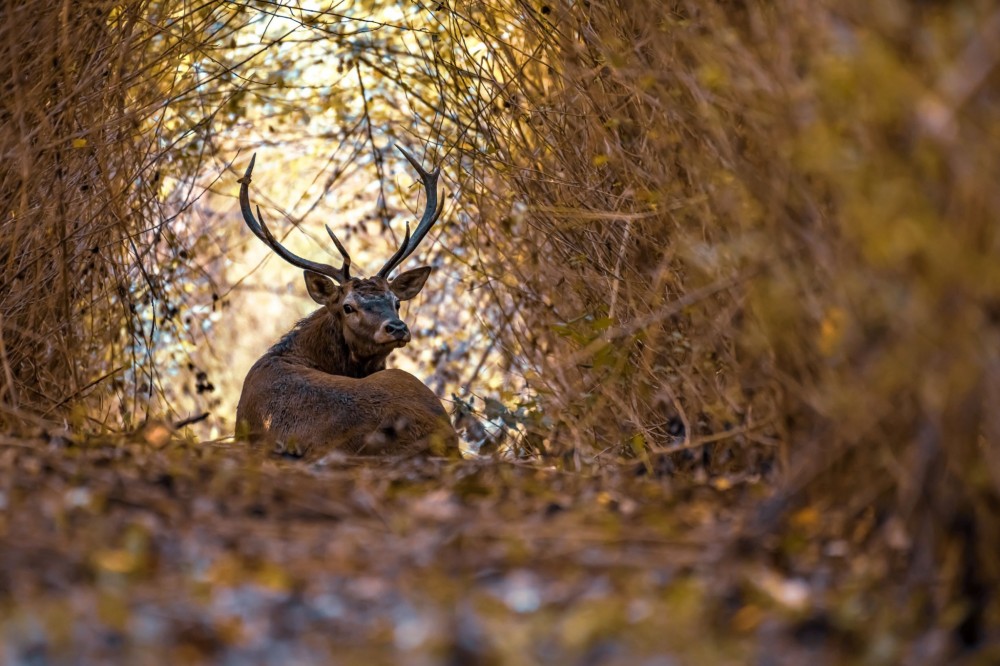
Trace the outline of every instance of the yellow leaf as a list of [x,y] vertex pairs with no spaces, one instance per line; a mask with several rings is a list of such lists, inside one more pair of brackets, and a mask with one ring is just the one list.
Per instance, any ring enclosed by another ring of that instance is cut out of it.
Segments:
[[263,586],[272,590],[284,592],[290,588],[291,581],[287,573],[277,565],[266,563],[260,568],[255,577],[256,582]]
[[638,459],[641,460],[648,473],[652,473],[653,470],[646,446],[646,440],[643,433],[635,433],[629,440],[630,447]]
[[161,448],[169,442],[173,432],[169,426],[162,422],[158,421],[154,421],[146,426],[143,430],[142,435],[144,440],[149,444],[155,448]]
[[827,312],[820,326],[819,349],[824,356],[831,356],[836,350],[842,340],[847,317],[843,309],[836,307],[831,307]]
[[125,550],[117,549],[111,550],[100,550],[94,556],[94,562],[99,568],[109,572],[122,574],[131,572],[136,568],[138,561],[135,555]]
[[73,148],[82,148],[86,147],[88,143],[86,138],[77,138],[72,141]]
[[814,507],[809,506],[798,511],[791,516],[791,522],[794,526],[802,528],[809,528],[818,524],[821,517],[820,512]]
[[732,625],[739,633],[746,633],[754,630],[760,623],[763,619],[764,615],[760,608],[752,604],[741,607],[735,614],[732,619]]
[[730,480],[723,477],[718,477],[711,482],[714,488],[720,491],[724,491],[732,488],[732,483]]

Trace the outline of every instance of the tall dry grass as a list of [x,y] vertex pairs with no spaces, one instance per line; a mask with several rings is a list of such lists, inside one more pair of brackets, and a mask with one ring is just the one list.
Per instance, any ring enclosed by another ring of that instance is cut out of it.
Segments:
[[[0,137],[4,157],[0,183],[3,210],[1,270],[4,288],[0,298],[2,321],[3,404],[8,415],[23,415],[26,408],[55,410],[73,399],[95,378],[85,365],[95,353],[85,332],[75,324],[86,304],[96,300],[95,325],[113,312],[114,291],[109,295],[106,285],[113,284],[129,220],[135,213],[127,205],[125,164],[142,162],[142,152],[115,136],[134,129],[125,111],[124,87],[117,85],[132,65],[126,50],[108,50],[122,37],[110,28],[107,4],[85,3],[74,6],[14,4],[5,7],[0,37],[2,77],[5,82]],[[93,149],[102,142],[117,146],[117,152]]]
[[209,114],[218,100],[198,101],[196,80],[185,76],[184,61],[204,52],[234,18],[213,8],[183,2],[139,0],[123,3],[87,0],[78,2],[4,4],[0,14],[0,78],[5,83],[0,110],[0,338],[0,426],[69,420],[79,424],[129,426],[159,409],[162,369],[153,364],[154,351],[166,330],[176,341],[190,329],[180,320],[185,283],[208,282],[188,260],[191,240],[176,233],[176,216],[198,192],[179,192],[166,185],[197,171],[212,147],[206,140],[208,124],[172,120],[172,106],[190,106]]
[[761,529],[771,532],[804,503],[837,510],[840,524],[876,514],[879,534],[906,550],[910,619],[941,618],[949,608],[958,634],[971,642],[999,612],[990,595],[1000,577],[994,551],[999,544],[1000,448],[1000,191],[993,182],[1000,166],[1000,141],[995,120],[1000,112],[1000,16],[992,3],[827,2],[804,0],[716,3],[597,0],[585,3],[505,4],[506,14],[453,12],[447,33],[479,67],[453,67],[452,108],[464,109],[466,175],[474,184],[479,219],[466,241],[479,248],[478,269],[496,307],[509,317],[496,336],[539,396],[544,426],[535,441],[544,454],[571,453],[578,461],[606,451],[640,455],[677,450],[701,451],[700,461],[732,473],[766,469],[774,456],[785,461],[780,493],[761,513]]

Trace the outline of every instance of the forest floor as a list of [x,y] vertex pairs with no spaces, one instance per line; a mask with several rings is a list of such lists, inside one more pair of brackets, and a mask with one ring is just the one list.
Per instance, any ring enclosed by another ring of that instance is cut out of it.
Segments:
[[[575,474],[534,463],[416,458],[387,460],[333,458],[318,464],[278,458],[239,444],[187,442],[155,427],[137,436],[75,441],[64,436],[0,437],[0,661],[7,664],[91,663],[366,664],[689,664],[798,663],[821,654],[820,664],[840,662],[832,637],[849,635],[852,620],[846,600],[833,609],[813,578],[792,575],[734,547],[743,521],[769,490],[760,479],[693,474],[685,480],[637,465],[614,464]],[[822,573],[847,553],[828,547],[812,569]],[[818,519],[807,510],[795,519],[805,531]]]

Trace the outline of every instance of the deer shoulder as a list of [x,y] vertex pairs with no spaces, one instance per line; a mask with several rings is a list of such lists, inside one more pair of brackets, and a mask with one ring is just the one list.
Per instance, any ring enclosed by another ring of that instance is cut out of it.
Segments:
[[457,436],[438,397],[417,378],[402,370],[385,368],[390,352],[411,342],[411,332],[399,315],[400,303],[418,295],[432,270],[425,266],[391,275],[416,248],[441,213],[436,190],[439,171],[428,172],[406,151],[399,149],[420,175],[427,193],[426,209],[412,237],[408,225],[402,245],[375,275],[365,278],[350,275],[351,261],[346,250],[329,227],[325,228],[344,260],[339,268],[301,258],[277,242],[264,222],[258,207],[256,218],[251,210],[248,191],[254,158],[241,181],[240,200],[243,216],[250,230],[284,260],[303,269],[308,293],[321,307],[290,330],[253,365],[245,380],[237,411],[238,432],[279,443],[288,450],[315,455],[336,449],[351,453],[386,454],[423,450],[442,452],[457,449]]

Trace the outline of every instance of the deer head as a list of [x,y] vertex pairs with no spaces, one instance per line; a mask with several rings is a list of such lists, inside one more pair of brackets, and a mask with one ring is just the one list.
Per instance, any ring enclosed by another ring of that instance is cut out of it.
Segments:
[[263,220],[259,207],[255,219],[250,204],[248,191],[255,160],[254,155],[241,181],[240,204],[245,222],[254,234],[284,260],[303,269],[307,290],[312,299],[324,307],[336,329],[340,330],[353,361],[384,358],[394,349],[406,345],[410,340],[409,328],[399,317],[400,303],[418,295],[432,268],[424,266],[403,272],[390,279],[391,272],[409,257],[441,215],[444,201],[438,202],[437,181],[441,170],[427,172],[405,149],[396,146],[419,174],[426,192],[426,206],[415,232],[411,235],[408,223],[402,244],[377,273],[368,279],[350,276],[351,260],[345,248],[328,225],[324,227],[344,261],[339,268],[299,257],[280,244],[274,237]]

